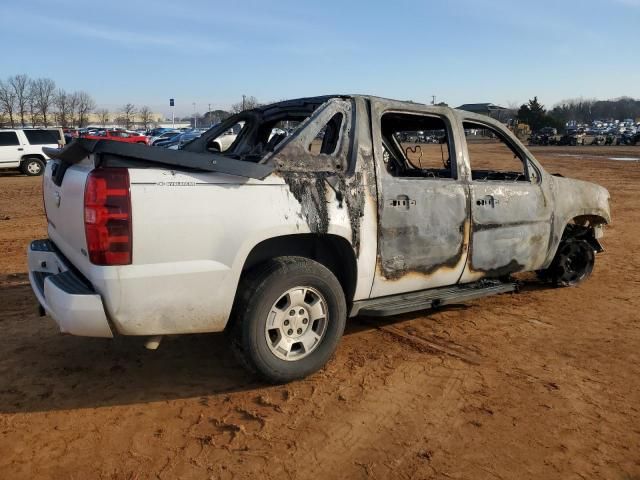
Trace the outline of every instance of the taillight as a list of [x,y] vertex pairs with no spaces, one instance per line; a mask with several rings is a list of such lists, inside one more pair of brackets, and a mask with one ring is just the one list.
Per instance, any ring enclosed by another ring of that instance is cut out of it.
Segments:
[[87,246],[90,261],[97,265],[123,265],[130,264],[132,260],[132,239],[131,216],[130,185],[128,169],[123,168],[100,168],[92,171],[88,177],[85,189],[84,202],[84,218]]

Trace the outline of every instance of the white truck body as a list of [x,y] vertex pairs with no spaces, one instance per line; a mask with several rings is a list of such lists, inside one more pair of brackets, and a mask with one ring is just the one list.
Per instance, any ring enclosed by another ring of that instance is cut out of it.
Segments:
[[[106,149],[62,155],[75,158],[60,176],[61,160],[48,161],[43,184],[49,240],[32,242],[28,252],[31,285],[41,305],[66,333],[110,338],[114,334],[147,336],[222,331],[227,326],[242,278],[251,267],[276,255],[310,256],[329,267],[343,283],[347,307],[354,316],[366,302],[501,277],[516,272],[549,268],[571,221],[578,223],[596,249],[603,225],[610,221],[607,191],[603,187],[549,175],[534,158],[502,125],[488,118],[443,107],[431,107],[376,98],[352,96],[282,104],[282,112],[310,110],[298,130],[265,153],[264,146],[243,145],[252,131],[252,116],[278,115],[266,107],[247,116],[248,126],[227,149],[228,156],[211,153],[208,142],[230,127],[224,123],[186,146],[190,151],[171,151],[134,146],[107,146],[139,159],[158,154],[158,161],[128,167],[131,228],[131,263],[107,266],[93,264],[87,251],[85,189],[91,172],[122,166],[122,153]],[[446,122],[450,157],[448,169],[416,177],[391,175],[384,128],[377,122],[387,114],[434,119]],[[499,132],[523,160],[526,178],[488,173],[485,178],[473,176],[464,130],[477,127],[476,123]],[[309,153],[318,132],[336,118],[343,118],[342,126],[332,133],[325,132],[320,153]],[[202,160],[218,172],[168,166],[176,158],[188,165]],[[267,174],[242,173],[242,169],[271,168]],[[247,160],[259,149],[258,161],[237,160],[243,148]],[[271,124],[263,132],[264,143],[271,143]],[[81,149],[73,142],[66,150]]]

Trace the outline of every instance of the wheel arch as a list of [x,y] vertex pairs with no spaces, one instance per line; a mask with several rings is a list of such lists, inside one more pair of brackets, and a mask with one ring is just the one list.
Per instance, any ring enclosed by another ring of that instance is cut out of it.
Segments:
[[557,236],[554,236],[553,243],[544,266],[545,269],[551,264],[563,240],[569,237],[574,237],[583,238],[589,242],[597,253],[604,250],[599,241],[596,231],[609,223],[609,218],[595,212],[587,214],[583,213],[572,215],[564,222],[562,229]]
[[35,159],[33,158],[40,160],[45,163],[47,161],[46,157],[42,154],[34,153],[30,153],[32,154],[26,154],[22,156],[20,162],[21,164],[30,159]]
[[329,234],[301,233],[299,234],[290,234],[268,238],[260,242],[253,247],[246,258],[243,266],[241,276],[254,267],[271,258],[286,256],[298,256],[308,258],[322,264],[334,274],[342,286],[348,305],[352,301],[355,293],[357,281],[357,261],[354,250],[348,240],[338,235]]

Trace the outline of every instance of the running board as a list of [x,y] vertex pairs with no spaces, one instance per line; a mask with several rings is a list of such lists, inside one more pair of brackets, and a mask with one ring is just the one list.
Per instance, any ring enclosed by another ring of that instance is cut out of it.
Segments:
[[499,281],[483,280],[475,283],[438,288],[359,301],[354,302],[350,312],[350,318],[359,315],[377,317],[388,316],[432,308],[444,305],[464,302],[487,296],[516,291],[518,287],[516,283],[504,283]]

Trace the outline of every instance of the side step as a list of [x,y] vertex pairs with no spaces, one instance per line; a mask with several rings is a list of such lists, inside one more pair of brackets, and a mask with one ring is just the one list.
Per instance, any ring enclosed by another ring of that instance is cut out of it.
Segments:
[[514,282],[505,283],[495,280],[483,280],[475,283],[426,290],[359,301],[355,301],[350,312],[350,317],[361,315],[376,317],[396,315],[419,310],[427,309],[449,304],[464,302],[491,295],[516,291],[518,287]]

